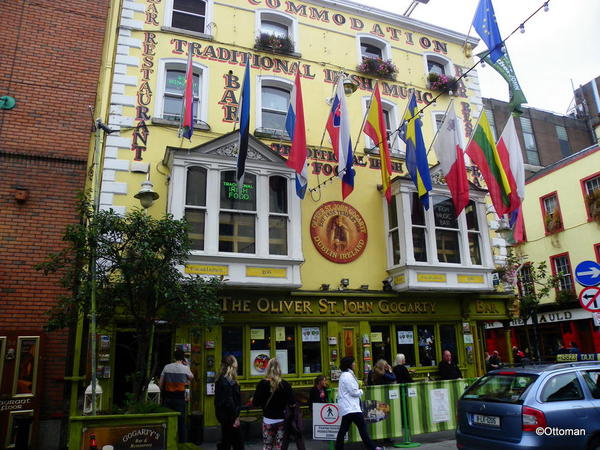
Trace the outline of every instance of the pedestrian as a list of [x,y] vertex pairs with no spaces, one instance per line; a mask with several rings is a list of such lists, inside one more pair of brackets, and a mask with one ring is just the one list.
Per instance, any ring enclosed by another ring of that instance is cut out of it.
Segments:
[[396,382],[396,378],[392,370],[392,368],[384,359],[380,359],[375,364],[371,378],[371,385],[382,385],[394,383]]
[[462,378],[461,372],[457,365],[452,361],[452,353],[448,350],[443,350],[443,360],[439,363],[438,367],[439,375],[441,380],[450,380],[455,379]]
[[185,393],[186,387],[194,377],[186,361],[184,352],[179,348],[174,351],[175,362],[165,365],[161,374],[159,382],[159,388],[161,389],[164,405],[168,408],[180,413],[178,417],[178,432],[179,442],[184,443],[187,436],[185,423],[186,399]]
[[393,372],[396,378],[396,383],[412,383],[413,381],[412,377],[409,371],[405,365],[406,361],[405,355],[401,353],[398,353],[395,358]]
[[580,351],[577,345],[574,341],[571,341],[570,344],[571,348],[570,349],[570,353],[573,354],[580,354]]
[[524,355],[524,353],[520,350],[519,350],[517,346],[513,346],[512,348],[513,358],[514,364],[520,364]]
[[241,400],[240,387],[237,377],[237,372],[238,366],[237,359],[232,355],[228,355],[223,357],[219,374],[215,384],[215,395],[214,402],[216,415],[221,427],[222,438],[220,445],[218,445],[219,450],[242,450],[244,447],[240,425]]
[[313,386],[310,391],[309,396],[309,410],[312,414],[312,407],[313,403],[327,403],[326,387],[327,389],[327,378],[322,375],[318,375],[314,380]]
[[489,366],[489,370],[492,370],[497,369],[502,367],[502,362],[500,358],[498,350],[494,350],[488,361]]
[[286,406],[291,405],[295,403],[293,392],[290,384],[282,378],[281,368],[278,360],[274,358],[269,360],[266,370],[265,378],[258,383],[252,399],[253,406],[262,408],[263,412],[263,423],[262,427],[263,445],[263,450],[280,450],[284,441],[285,425],[285,412]]
[[351,424],[354,423],[357,427],[363,443],[369,450],[383,450],[375,445],[371,439],[368,433],[360,404],[360,397],[364,394],[360,388],[354,372],[355,368],[355,362],[353,357],[348,356],[341,359],[340,366],[341,374],[338,387],[338,402],[339,414],[342,418],[340,427],[336,438],[335,449],[339,450],[344,448],[344,438]]

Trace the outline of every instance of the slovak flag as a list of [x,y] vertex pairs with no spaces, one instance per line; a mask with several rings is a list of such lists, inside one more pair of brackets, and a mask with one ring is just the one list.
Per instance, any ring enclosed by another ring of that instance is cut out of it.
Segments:
[[339,79],[336,89],[331,110],[326,126],[326,128],[330,137],[335,155],[338,161],[338,175],[342,181],[342,196],[344,200],[354,189],[354,177],[352,143],[351,142],[349,120],[343,86],[343,83]]
[[291,92],[290,101],[285,126],[288,134],[292,141],[290,153],[286,163],[288,167],[293,168],[296,172],[296,192],[299,198],[303,199],[305,195],[307,186],[307,171],[306,164],[307,154],[305,125],[300,77],[299,70],[296,74],[295,83]]

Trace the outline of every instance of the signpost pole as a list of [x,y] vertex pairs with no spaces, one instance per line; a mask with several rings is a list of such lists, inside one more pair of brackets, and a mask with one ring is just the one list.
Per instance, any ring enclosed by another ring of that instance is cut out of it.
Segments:
[[401,414],[403,429],[403,437],[402,435],[403,442],[393,444],[393,447],[398,448],[413,448],[421,446],[421,443],[411,442],[410,428],[409,421],[407,403],[407,384],[400,384],[401,404]]

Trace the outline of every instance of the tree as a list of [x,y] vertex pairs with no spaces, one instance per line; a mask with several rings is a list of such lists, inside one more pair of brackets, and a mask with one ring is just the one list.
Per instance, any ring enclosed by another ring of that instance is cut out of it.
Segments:
[[[534,263],[527,261],[526,255],[516,255],[511,251],[508,256],[503,277],[504,281],[516,288],[516,300],[518,304],[519,317],[523,322],[525,328],[528,347],[535,351],[535,356],[539,362],[540,356],[537,334],[537,314],[541,300],[547,297],[551,290],[557,287],[562,274],[552,275],[548,273],[547,265],[545,261]],[[534,346],[532,347],[529,335],[529,327],[527,323],[530,318],[533,324],[534,338]]]
[[130,374],[133,386],[133,402],[142,401],[149,381],[152,352],[156,320],[165,321],[174,328],[184,325],[203,326],[219,323],[222,319],[217,294],[223,279],[214,277],[187,276],[179,269],[189,260],[190,244],[185,220],[175,220],[170,214],[156,220],[143,210],[135,209],[121,217],[113,211],[95,211],[85,198],[78,207],[83,221],[67,227],[63,239],[68,244],[63,251],[49,255],[48,260],[36,267],[45,273],[62,272],[61,283],[68,291],[49,312],[48,330],[75,326],[81,314],[89,316],[91,292],[94,288],[92,264],[96,260],[96,317],[99,326],[110,327],[115,325],[116,319],[123,320],[133,327],[137,348],[134,373]]

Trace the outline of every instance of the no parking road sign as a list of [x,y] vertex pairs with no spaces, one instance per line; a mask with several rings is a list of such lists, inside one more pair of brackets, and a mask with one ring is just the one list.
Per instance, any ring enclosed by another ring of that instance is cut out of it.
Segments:
[[318,440],[335,440],[340,427],[341,421],[337,405],[333,403],[313,403],[313,439]]
[[576,279],[578,283],[584,286],[596,286],[600,284],[600,264],[590,260],[579,263],[576,267],[575,274]]
[[593,312],[600,312],[600,287],[587,287],[580,292],[579,296],[579,300],[582,307],[587,310]]

